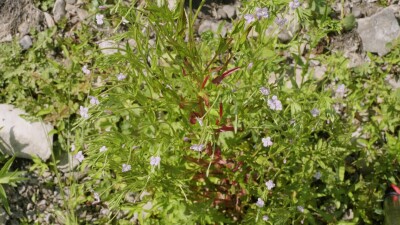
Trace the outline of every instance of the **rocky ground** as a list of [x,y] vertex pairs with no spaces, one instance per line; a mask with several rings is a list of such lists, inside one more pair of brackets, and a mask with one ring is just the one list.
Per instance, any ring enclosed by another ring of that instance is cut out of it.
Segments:
[[[352,14],[357,20],[358,26],[342,34],[331,37],[331,42],[323,47],[332,51],[342,51],[350,60],[349,67],[354,67],[369,60],[365,51],[370,51],[382,56],[391,50],[385,46],[385,41],[394,39],[400,36],[399,22],[400,18],[400,8],[398,0],[388,0],[389,7],[384,7],[375,0],[352,0],[345,1],[344,8],[339,0],[332,6],[335,12],[333,16],[338,16],[343,12],[347,15]],[[64,224],[62,209],[69,192],[67,187],[64,192],[66,196],[62,197],[60,188],[57,184],[58,179],[54,172],[48,171],[41,173],[37,170],[25,173],[27,180],[21,183],[16,187],[7,187],[6,189],[12,213],[10,216],[0,206],[0,224],[23,224],[21,220],[28,224]],[[29,49],[35,40],[28,34],[31,28],[42,30],[53,26],[65,16],[71,25],[87,22],[89,14],[81,0],[57,0],[50,12],[42,12],[34,7],[29,0],[14,1],[10,0],[4,0],[0,5],[0,41],[9,41],[13,35],[17,36],[23,49]],[[240,2],[232,0],[207,1],[194,25],[199,35],[208,30],[217,31],[221,23],[223,23],[221,34],[225,35],[232,26],[230,21],[243,17],[240,13]],[[77,207],[77,216],[91,224],[107,213],[106,206],[86,204]],[[277,34],[281,42],[289,42],[294,32],[301,32],[300,25],[295,23]],[[14,169],[29,171],[32,161],[24,159],[17,159],[14,164]],[[325,72],[325,67],[317,62],[313,65],[316,76]],[[400,85],[393,77],[389,77],[388,83],[397,89]],[[60,171],[60,180],[66,180],[71,174],[65,169],[64,172]],[[106,46],[116,44],[112,42],[98,42]],[[74,174],[80,179],[84,179],[84,174]],[[377,38],[377,33],[385,34],[381,39]],[[15,12],[20,9],[21,14],[11,14],[8,12]],[[290,20],[292,15],[287,15]],[[199,6],[195,2],[194,7]]]

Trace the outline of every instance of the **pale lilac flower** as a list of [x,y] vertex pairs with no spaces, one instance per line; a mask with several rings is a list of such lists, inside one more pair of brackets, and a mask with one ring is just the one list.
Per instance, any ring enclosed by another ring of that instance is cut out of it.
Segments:
[[117,76],[117,80],[120,81],[125,79],[126,77],[127,76],[121,73],[120,72]]
[[270,17],[269,16],[268,9],[266,8],[256,8],[256,17],[257,15],[258,19],[262,19]]
[[91,71],[87,68],[87,65],[84,65],[82,68],[82,72],[87,75],[90,75]]
[[293,10],[294,10],[300,6],[300,4],[299,0],[294,0],[289,3],[289,7]]
[[335,96],[339,98],[343,98],[345,95],[346,91],[347,91],[345,86],[344,84],[340,84],[335,91]]
[[284,165],[285,164],[287,163],[287,159],[285,158],[283,161]]
[[275,96],[272,96],[272,98],[268,100],[268,106],[271,108],[269,109],[276,110],[282,110],[282,104],[280,100],[278,100],[277,96],[273,95]]
[[302,213],[304,213],[304,207],[302,206],[297,206],[297,210]]
[[245,19],[247,24],[249,24],[255,21],[255,17],[251,14],[246,14],[245,16],[244,14],[244,19]]
[[84,156],[82,152],[83,151],[79,151],[74,157],[76,159],[80,162],[82,162],[84,160]]
[[249,63],[247,68],[250,69],[253,67],[253,62],[251,62]]
[[75,151],[76,147],[74,143],[72,144],[71,145],[71,152]]
[[275,23],[279,26],[281,27],[284,26],[284,25],[287,21],[287,19],[282,17],[278,17],[275,19]]
[[96,200],[92,202],[92,205],[100,203],[100,195],[96,192],[92,193],[94,194],[94,199]]
[[203,126],[203,119],[198,117],[194,118],[196,119],[200,126]]
[[127,164],[122,164],[122,172],[127,172],[131,170],[131,165]]
[[265,183],[265,184],[268,190],[270,190],[274,188],[275,187],[275,183],[271,180],[270,180]]
[[196,151],[200,152],[201,151],[205,148],[205,145],[203,144],[195,144],[191,146],[190,149]]
[[104,10],[108,8],[106,5],[102,5],[98,7],[100,10]]
[[320,111],[316,108],[314,108],[310,111],[313,117],[317,117],[320,113]]
[[96,17],[96,22],[98,25],[102,25],[104,23],[103,18],[104,20],[104,15],[100,14],[97,14]]
[[270,94],[270,90],[268,88],[262,87],[261,86],[260,91],[263,95],[268,96]]
[[261,208],[264,207],[265,203],[261,198],[258,198],[256,205],[257,206]]
[[273,142],[271,141],[271,137],[265,137],[267,138],[262,138],[263,145],[264,147],[268,147],[273,145]]
[[102,152],[103,152],[107,151],[107,147],[106,146],[102,146],[99,151]]
[[150,165],[154,166],[158,166],[160,164],[161,158],[158,156],[152,156],[150,159]]
[[268,221],[269,219],[270,218],[266,215],[263,216],[263,221]]
[[318,180],[322,177],[322,173],[319,171],[317,171],[314,176],[314,178]]
[[99,100],[95,97],[93,96],[89,96],[90,100],[90,104],[93,105],[98,105],[99,104]]
[[79,112],[82,117],[86,119],[89,118],[88,112],[88,108],[81,106],[80,107],[80,112]]

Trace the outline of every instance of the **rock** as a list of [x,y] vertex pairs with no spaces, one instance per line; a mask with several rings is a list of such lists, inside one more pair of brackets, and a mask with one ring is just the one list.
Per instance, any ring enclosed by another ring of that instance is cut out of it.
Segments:
[[363,50],[366,51],[376,53],[381,56],[385,55],[390,52],[390,48],[386,45],[400,36],[400,27],[398,23],[394,14],[398,9],[399,11],[399,6],[393,5],[382,10],[370,17],[357,20],[358,24],[357,32],[358,32],[362,40],[363,46]]
[[29,49],[32,45],[32,41],[29,35],[27,35],[23,36],[20,40],[19,43],[23,50],[25,50]]
[[359,18],[363,16],[361,8],[358,6],[354,6],[352,9],[352,13],[355,18]]
[[56,0],[53,7],[53,14],[55,22],[57,22],[61,20],[65,15],[66,13],[66,8],[65,10],[66,4],[67,3],[63,0]]
[[106,55],[111,55],[120,52],[120,50],[122,50],[121,53],[124,54],[126,49],[125,44],[120,43],[120,44],[117,43],[113,40],[104,40],[97,42],[102,53]]
[[76,2],[76,0],[66,0],[66,3],[69,4],[75,4]]
[[55,26],[55,22],[54,22],[53,18],[49,13],[45,12],[44,15],[47,26],[50,28],[54,26]]
[[216,14],[216,18],[219,19],[227,19],[228,17],[228,16],[225,11],[221,8],[217,10]]
[[[227,32],[228,32],[228,27],[232,25],[228,24],[221,24],[223,23],[222,21],[216,22],[218,21],[207,20],[203,20],[200,25],[198,29],[198,33],[201,34],[207,31],[212,31],[212,32],[217,34],[217,33],[221,34],[221,36],[225,37]],[[217,31],[219,31],[220,29],[220,32]],[[221,29],[220,28],[221,25]]]
[[88,16],[89,14],[86,10],[79,8],[76,10],[77,15],[81,21],[85,20]]
[[50,157],[52,151],[53,137],[48,135],[53,128],[50,124],[45,124],[41,122],[30,122],[20,117],[20,115],[27,114],[22,110],[14,107],[14,106],[6,104],[0,104],[0,145],[0,150],[4,153],[17,156],[18,157],[31,159],[33,154],[45,161]]
[[236,7],[232,5],[224,5],[222,8],[222,10],[226,13],[227,17],[227,18],[232,19],[236,16]]
[[67,173],[73,170],[79,165],[79,161],[72,156],[72,154],[70,154],[67,152],[62,152],[62,154],[60,156],[60,161],[57,166],[58,169],[64,173]]

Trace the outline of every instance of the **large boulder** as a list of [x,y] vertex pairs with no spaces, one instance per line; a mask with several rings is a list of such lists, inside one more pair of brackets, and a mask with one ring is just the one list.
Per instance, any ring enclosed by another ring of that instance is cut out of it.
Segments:
[[26,115],[26,112],[11,105],[5,104],[0,104],[0,148],[1,152],[11,155],[15,155],[18,157],[31,159],[33,154],[45,161],[51,156],[53,140],[49,133],[53,128],[52,125],[39,122],[30,122],[21,117],[20,115]]
[[376,53],[381,56],[385,55],[391,51],[390,46],[388,46],[391,42],[400,37],[400,27],[394,13],[400,11],[400,6],[393,5],[378,12],[370,17],[359,19],[357,20],[358,26],[357,30],[362,40],[364,52],[365,51]]

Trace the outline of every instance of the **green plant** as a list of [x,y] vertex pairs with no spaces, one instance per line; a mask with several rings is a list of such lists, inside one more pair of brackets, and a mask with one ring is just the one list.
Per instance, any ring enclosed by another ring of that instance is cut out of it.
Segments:
[[16,186],[17,183],[25,180],[27,179],[23,177],[24,173],[25,172],[19,171],[17,171],[9,172],[10,169],[15,157],[12,157],[3,165],[0,171],[0,200],[4,208],[7,212],[9,214],[11,214],[10,209],[8,202],[6,193],[4,188],[3,185],[7,185]]

